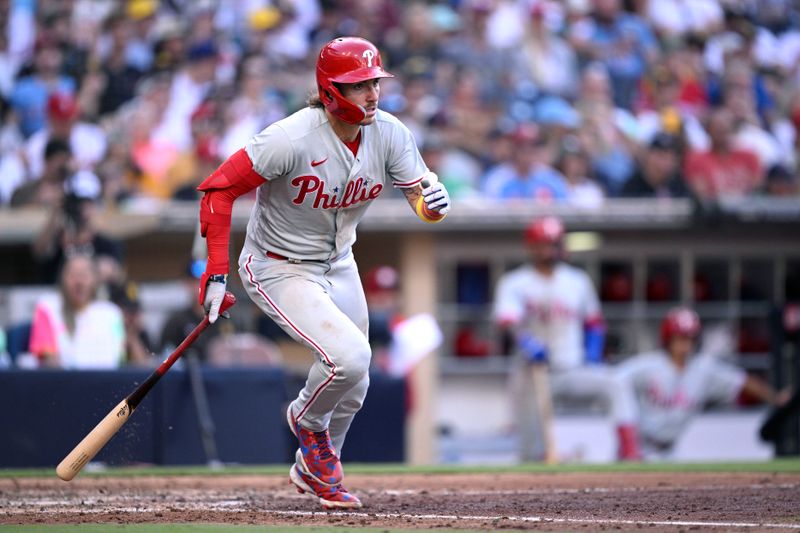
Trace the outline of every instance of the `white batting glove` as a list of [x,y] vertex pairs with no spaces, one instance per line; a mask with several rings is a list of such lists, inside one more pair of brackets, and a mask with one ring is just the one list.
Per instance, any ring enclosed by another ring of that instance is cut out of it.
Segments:
[[438,212],[442,215],[446,215],[449,211],[451,206],[451,201],[448,193],[443,183],[438,182],[438,177],[432,171],[423,181],[423,186],[428,185],[422,191],[423,199],[428,209]]
[[209,281],[206,288],[204,303],[204,307],[208,316],[209,322],[213,324],[219,318],[219,310],[224,298],[226,291],[226,282]]

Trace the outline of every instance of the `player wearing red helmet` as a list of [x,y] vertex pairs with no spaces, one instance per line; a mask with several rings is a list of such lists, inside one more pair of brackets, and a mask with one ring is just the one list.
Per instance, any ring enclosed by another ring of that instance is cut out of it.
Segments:
[[367,40],[359,38],[339,38],[328,43],[320,52],[317,64],[316,75],[319,99],[330,113],[348,124],[361,124],[364,120],[374,121],[376,106],[364,106],[345,97],[342,93],[339,84],[354,84],[368,80],[372,81],[395,76],[383,70],[381,57],[376,47]]
[[709,403],[731,403],[744,397],[752,398],[772,404],[781,404],[788,395],[777,395],[766,382],[710,354],[695,354],[697,340],[701,332],[701,324],[698,314],[689,307],[677,307],[670,310],[663,318],[660,325],[661,350],[634,356],[620,364],[617,370],[619,388],[625,397],[623,404],[626,416],[636,421],[645,456],[664,456],[668,455],[692,416]]
[[232,203],[245,192],[258,189],[238,265],[243,285],[254,303],[292,337],[310,349],[316,358],[304,387],[289,407],[286,418],[300,445],[289,477],[298,489],[317,498],[324,507],[361,507],[359,499],[344,488],[340,456],[346,433],[367,392],[371,351],[367,336],[367,305],[352,251],[356,227],[368,207],[389,184],[403,192],[416,215],[425,222],[440,222],[451,208],[448,192],[424,163],[411,133],[397,118],[378,109],[381,79],[393,76],[383,69],[379,52],[373,44],[361,38],[345,37],[329,41],[319,53],[316,69],[318,94],[304,109],[263,129],[201,184],[200,227],[208,247],[208,262],[200,284],[199,298],[213,323],[217,318],[229,268],[228,249]]
[[555,217],[549,216],[533,220],[527,227],[525,231],[525,241],[531,252],[533,262],[537,269],[544,271],[552,270],[563,256],[563,241],[565,230],[562,221]]
[[662,319],[660,330],[661,343],[663,348],[668,352],[676,364],[683,366],[689,356],[694,350],[695,342],[701,331],[700,321],[699,317],[695,311],[686,307],[678,307],[669,311],[667,315]]
[[[511,377],[523,460],[545,459],[551,461],[557,458],[554,439],[546,438],[552,432],[542,420],[550,412],[549,395],[542,395],[542,387],[552,389],[552,396],[594,400],[598,399],[607,405],[620,433],[620,458],[635,459],[638,452],[623,445],[631,439],[624,438],[630,427],[621,423],[619,402],[613,370],[602,362],[605,330],[599,302],[591,280],[585,272],[563,261],[565,232],[563,223],[557,217],[544,217],[533,220],[525,229],[524,240],[530,252],[531,262],[504,275],[499,282],[495,295],[494,316],[500,327],[508,329],[514,335],[517,355]],[[547,381],[540,375],[543,368],[546,372]]]

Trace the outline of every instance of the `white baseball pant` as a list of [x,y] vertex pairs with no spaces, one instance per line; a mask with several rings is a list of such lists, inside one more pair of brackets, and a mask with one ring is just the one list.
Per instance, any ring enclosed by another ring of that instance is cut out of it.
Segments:
[[312,350],[316,357],[304,387],[291,405],[292,412],[302,426],[311,431],[329,430],[333,446],[340,457],[346,434],[355,415],[362,405],[368,389],[371,351],[367,336],[368,316],[366,301],[352,250],[329,262],[315,261],[292,262],[267,257],[264,251],[255,250],[245,245],[239,259],[239,272],[246,291],[256,305],[294,339]]

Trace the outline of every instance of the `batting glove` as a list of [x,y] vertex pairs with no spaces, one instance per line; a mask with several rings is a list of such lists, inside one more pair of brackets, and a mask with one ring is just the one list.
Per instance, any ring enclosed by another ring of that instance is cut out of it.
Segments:
[[209,322],[213,324],[218,319],[220,307],[223,301],[226,291],[226,277],[221,275],[211,277],[205,287],[203,305],[205,310],[208,315]]
[[538,339],[532,335],[528,334],[524,334],[519,337],[519,347],[527,361],[533,363],[545,362],[548,360],[547,347]]
[[449,211],[451,206],[451,201],[448,193],[444,185],[437,181],[422,190],[423,199],[426,205],[429,210],[438,212],[442,215],[446,215]]

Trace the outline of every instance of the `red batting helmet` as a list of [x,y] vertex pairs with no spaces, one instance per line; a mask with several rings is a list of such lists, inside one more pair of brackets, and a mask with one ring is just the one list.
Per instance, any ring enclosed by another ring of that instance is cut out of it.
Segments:
[[690,308],[682,307],[677,307],[669,311],[662,321],[661,326],[661,341],[663,346],[667,347],[674,336],[698,337],[700,330],[700,321],[696,312]]
[[528,244],[535,244],[544,243],[557,244],[561,242],[565,231],[564,226],[560,219],[552,216],[542,217],[531,222],[526,229],[525,234],[525,239]]
[[367,80],[378,78],[395,77],[383,69],[380,55],[376,47],[370,42],[364,39],[355,37],[345,37],[332,40],[325,45],[320,52],[317,63],[316,74],[319,96],[324,106],[332,113],[343,121],[353,124],[359,124],[367,115],[363,108],[352,103],[343,96],[335,83],[356,83]]

